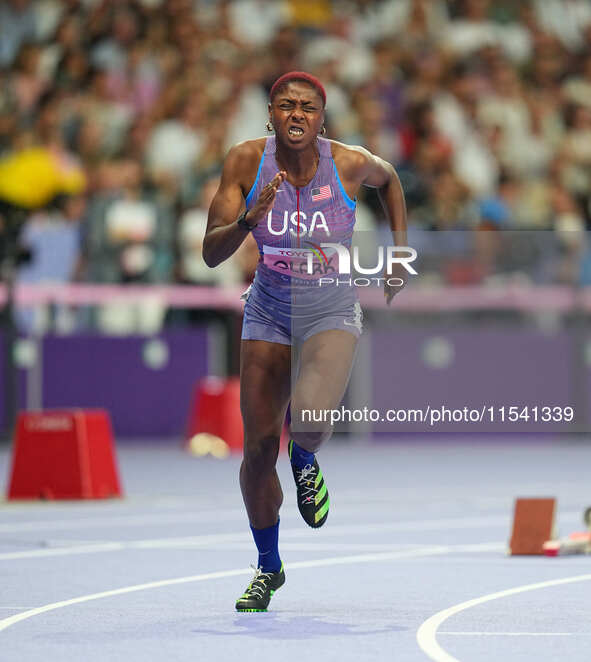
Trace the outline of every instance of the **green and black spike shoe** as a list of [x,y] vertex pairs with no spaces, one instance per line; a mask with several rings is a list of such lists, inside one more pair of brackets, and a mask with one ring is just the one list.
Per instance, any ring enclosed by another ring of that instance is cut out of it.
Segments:
[[260,568],[253,568],[255,575],[244,593],[236,602],[236,610],[242,612],[266,612],[271,598],[274,594],[285,582],[285,575],[282,563],[280,571],[266,573]]
[[[330,501],[324,479],[316,458],[313,464],[308,464],[302,469],[297,468],[292,463],[292,470],[297,489],[297,501],[299,510],[305,522],[312,528],[318,528],[324,524],[328,516]],[[294,441],[290,441],[288,447],[289,456],[291,460]]]

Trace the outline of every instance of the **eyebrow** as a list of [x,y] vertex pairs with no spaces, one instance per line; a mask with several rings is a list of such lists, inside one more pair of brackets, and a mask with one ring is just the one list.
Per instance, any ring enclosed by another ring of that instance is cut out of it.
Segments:
[[[280,98],[277,100],[281,103],[285,102],[292,103],[296,103],[296,101],[292,99],[283,97],[284,98]],[[305,101],[301,101],[302,105],[307,105],[313,104],[317,103],[311,100],[303,100]]]

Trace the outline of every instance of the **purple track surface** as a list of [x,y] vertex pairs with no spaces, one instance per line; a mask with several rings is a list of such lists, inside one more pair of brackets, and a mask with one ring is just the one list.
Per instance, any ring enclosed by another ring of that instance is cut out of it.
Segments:
[[[267,614],[236,614],[233,604],[252,576],[248,566],[256,560],[237,482],[239,459],[199,459],[188,455],[175,444],[119,444],[118,457],[126,497],[121,500],[85,502],[5,502],[0,505],[0,659],[27,662],[81,660],[85,662],[213,660],[221,662],[272,660],[372,661],[376,660],[461,662],[588,661],[590,657],[591,556],[508,558],[505,553],[515,496],[557,496],[561,534],[581,529],[581,514],[590,501],[591,444],[579,441],[455,442],[418,440],[368,445],[332,442],[318,455],[331,495],[331,513],[324,528],[309,530],[298,515],[288,458],[281,456],[279,471],[286,495],[281,517],[280,550],[286,566],[287,583],[274,596]],[[7,480],[10,452],[0,451],[0,474]]]

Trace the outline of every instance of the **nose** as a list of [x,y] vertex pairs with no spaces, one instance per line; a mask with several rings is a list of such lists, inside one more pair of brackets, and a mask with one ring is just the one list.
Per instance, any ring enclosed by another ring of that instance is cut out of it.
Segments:
[[303,109],[300,107],[296,106],[293,111],[292,114],[292,119],[298,120],[302,120],[304,116]]

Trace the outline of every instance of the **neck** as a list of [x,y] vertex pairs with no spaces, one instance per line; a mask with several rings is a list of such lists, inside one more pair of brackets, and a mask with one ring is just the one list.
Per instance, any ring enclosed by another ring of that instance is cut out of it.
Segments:
[[290,174],[297,178],[312,174],[317,169],[319,158],[319,148],[316,140],[306,148],[302,150],[295,150],[276,141],[276,160],[279,166],[287,171],[289,179]]

